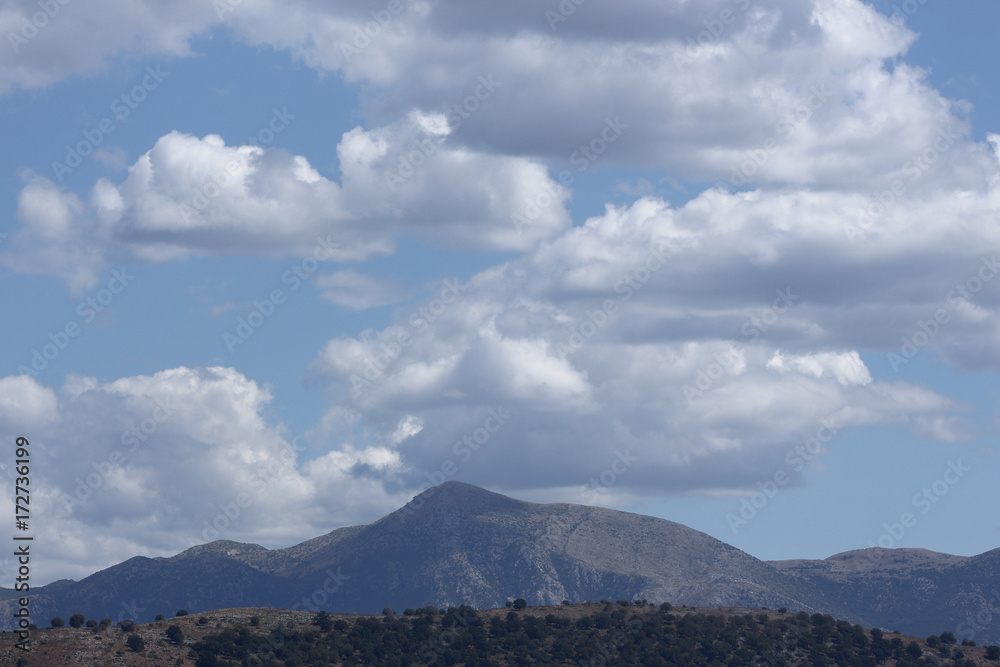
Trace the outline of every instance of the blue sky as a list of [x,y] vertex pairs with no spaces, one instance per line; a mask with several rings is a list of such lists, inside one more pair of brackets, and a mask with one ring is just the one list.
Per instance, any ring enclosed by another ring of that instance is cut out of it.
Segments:
[[[137,3],[103,0],[100,9],[68,2],[36,32],[25,28],[38,3],[9,1],[0,10],[0,171],[1,295],[0,437],[32,439],[34,531],[43,541],[35,574],[40,579],[77,578],[137,554],[164,556],[217,537],[280,547],[385,514],[440,479],[456,479],[538,502],[591,503],[661,516],[701,530],[764,559],[817,558],[878,543],[972,555],[998,546],[995,482],[1000,316],[995,270],[1000,104],[990,31],[1000,11],[990,3],[725,0],[697,3],[586,3],[550,26],[560,3],[507,3],[472,14],[459,2],[357,3],[344,10],[306,3],[237,3],[221,16],[207,2]],[[13,496],[12,461],[1,462],[3,493]],[[806,462],[795,448],[815,448]]]

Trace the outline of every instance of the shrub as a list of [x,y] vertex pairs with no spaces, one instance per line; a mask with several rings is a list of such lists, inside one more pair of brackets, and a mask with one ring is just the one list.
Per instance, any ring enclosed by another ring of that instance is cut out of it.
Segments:
[[91,619],[90,619],[85,622],[86,627],[90,628],[94,628],[98,626],[98,624],[97,620]]
[[[260,617],[258,616],[252,616],[250,619],[250,625],[254,627],[259,627],[260,623]],[[199,619],[199,623],[201,623],[204,617],[201,619]]]
[[320,610],[317,614],[316,618],[314,619],[313,624],[318,626],[321,632],[328,633],[332,627],[332,622],[329,615],[325,610]]
[[75,628],[79,628],[85,623],[86,619],[84,615],[79,613],[76,613],[70,616],[69,622],[70,626]]
[[518,598],[513,601],[512,605],[515,610],[519,610],[523,609],[527,607],[527,603],[525,599],[521,598]]
[[50,626],[56,628],[65,626],[65,622],[62,618],[58,617],[53,617],[50,621]]
[[157,614],[154,620],[157,621],[161,621],[165,620],[165,617],[161,614]]
[[165,633],[168,639],[173,643],[179,645],[183,642],[183,633],[180,627],[176,625],[170,625],[167,629]]
[[389,616],[396,615],[396,612],[391,608],[387,606],[383,608],[382,613],[383,616]]
[[100,620],[100,624],[101,626],[110,627],[112,624],[112,619],[107,617]]
[[926,642],[928,646],[934,648],[938,647],[941,643],[941,639],[936,635],[932,635],[927,638]]
[[[203,616],[198,619],[198,625],[207,625],[208,621],[209,620],[205,617]],[[253,621],[253,619],[251,619],[251,624]]]
[[956,644],[956,639],[953,633],[948,631],[941,633],[940,638],[942,643],[949,644]]
[[985,657],[990,660],[996,661],[1000,659],[1000,646],[992,645],[987,647],[986,648]]
[[118,626],[123,632],[131,632],[134,628],[134,621],[126,619],[119,621]]
[[175,617],[179,617],[188,615],[190,613],[185,609],[181,609],[176,612]]
[[129,649],[136,653],[143,651],[145,648],[145,641],[137,634],[134,633],[129,635],[126,642]]
[[914,658],[918,658],[922,656],[922,651],[919,646],[915,641],[911,641],[906,648],[906,654]]

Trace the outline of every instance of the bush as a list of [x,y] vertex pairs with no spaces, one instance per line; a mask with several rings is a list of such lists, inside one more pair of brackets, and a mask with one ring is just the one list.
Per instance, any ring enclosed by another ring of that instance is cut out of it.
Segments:
[[76,613],[70,616],[69,622],[70,626],[76,628],[82,627],[86,620],[84,614]]
[[987,647],[986,648],[985,657],[990,660],[996,661],[1000,659],[1000,646],[992,645]]
[[125,619],[127,620],[122,620],[118,623],[118,627],[124,632],[131,632],[134,628],[134,622],[131,620]]
[[391,608],[387,606],[383,608],[382,613],[383,616],[389,616],[396,615],[396,612]]
[[324,610],[320,610],[317,614],[316,618],[314,619],[313,624],[318,626],[321,632],[328,633],[331,629],[333,625],[328,613]]
[[919,646],[915,641],[911,641],[906,648],[906,654],[914,658],[918,658],[922,656],[922,651]]
[[[208,621],[209,620],[205,617],[203,616],[198,619],[198,625],[207,625]],[[252,625],[253,623],[253,618],[258,618],[254,616],[251,620]]]
[[157,614],[154,620],[157,621],[161,621],[165,620],[165,617],[161,614]]
[[663,611],[671,611],[673,607],[671,603],[667,602],[664,602],[660,604],[659,609]]
[[61,618],[57,616],[52,618],[50,622],[51,627],[56,628],[65,626],[65,621]]
[[[260,616],[252,616],[250,619],[250,625],[254,627],[259,627],[260,623]],[[201,625],[204,617],[198,620]]]
[[86,627],[90,628],[94,628],[98,626],[98,624],[97,620],[91,619],[90,619],[85,622]]
[[167,629],[165,633],[168,639],[173,643],[179,646],[183,641],[183,633],[180,627],[176,625],[170,625]]
[[527,603],[525,599],[521,598],[518,598],[513,601],[512,605],[515,610],[519,610],[523,609],[527,607]]
[[188,615],[190,613],[185,609],[181,609],[176,612],[175,617],[179,617]]
[[941,643],[941,639],[936,635],[932,635],[927,638],[926,642],[929,647],[934,648],[938,647]]
[[106,617],[100,620],[100,625],[106,627],[110,627],[112,624],[112,619]]
[[562,601],[562,605],[569,605],[572,603],[567,599],[566,599]]
[[956,644],[956,638],[952,632],[943,632],[940,636],[941,642],[947,644]]
[[143,651],[145,648],[145,641],[137,634],[134,633],[129,635],[126,642],[129,649],[136,653]]

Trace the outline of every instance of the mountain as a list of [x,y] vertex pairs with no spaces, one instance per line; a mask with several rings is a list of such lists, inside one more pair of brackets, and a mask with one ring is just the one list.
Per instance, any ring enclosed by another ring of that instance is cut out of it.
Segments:
[[911,634],[925,637],[949,627],[957,638],[974,640],[978,643],[1000,643],[1000,548],[972,557],[963,557],[917,549],[894,549],[872,548],[838,554],[824,560],[795,560],[770,562],[776,569],[799,579],[841,606],[864,611],[866,618],[873,619],[883,628],[904,628]]
[[[666,520],[589,506],[527,503],[459,482],[446,482],[372,524],[345,528],[282,550],[222,540],[193,548],[170,558],[136,557],[77,582],[61,581],[31,591],[32,615],[44,625],[50,617],[83,613],[89,618],[151,620],[158,612],[171,617],[179,608],[194,611],[232,607],[257,606],[376,614],[386,605],[397,609],[467,604],[479,608],[503,606],[506,600],[522,596],[532,605],[557,604],[563,600],[644,599],[699,606],[786,607],[796,610],[829,612],[853,621],[863,619],[817,593],[802,581],[705,534]],[[7,599],[0,607],[12,607],[15,601]]]
[[[157,614],[251,606],[349,613],[379,613],[385,605],[397,609],[468,605],[478,608],[502,607],[508,599],[523,598],[531,605],[623,599],[706,607],[780,608],[832,615],[854,623],[928,635],[953,626],[959,639],[964,628],[978,641],[1000,639],[1000,592],[991,598],[998,585],[1000,549],[971,559],[918,550],[867,550],[841,554],[822,561],[786,561],[766,563],[705,534],[667,520],[590,506],[528,503],[458,482],[447,482],[411,500],[407,505],[369,525],[346,527],[282,550],[222,540],[192,548],[168,559],[137,557],[76,582],[64,580],[30,591],[34,621],[44,626],[50,617],[83,613],[89,618],[150,620]],[[8,591],[0,591],[0,614],[9,619],[14,609]],[[958,627],[971,614],[976,627]]]

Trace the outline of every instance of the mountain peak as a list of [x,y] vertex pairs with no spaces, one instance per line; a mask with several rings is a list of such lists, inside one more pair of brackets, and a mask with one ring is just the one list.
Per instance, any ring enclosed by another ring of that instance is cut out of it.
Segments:
[[418,512],[431,516],[441,512],[465,514],[479,514],[484,512],[505,511],[527,507],[528,503],[467,483],[455,481],[447,481],[441,484],[427,489],[414,497],[403,507],[383,519],[383,521],[395,517],[400,520]]

